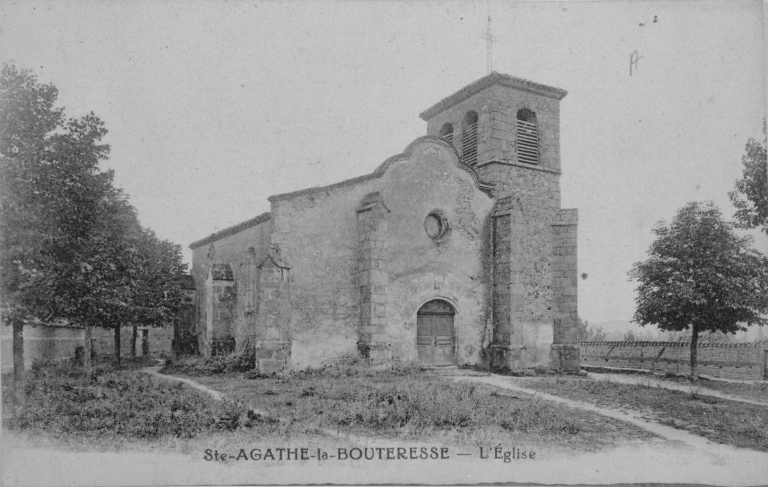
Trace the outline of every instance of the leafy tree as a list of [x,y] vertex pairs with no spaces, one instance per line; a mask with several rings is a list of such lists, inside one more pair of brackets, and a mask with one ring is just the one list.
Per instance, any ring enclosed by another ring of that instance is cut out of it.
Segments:
[[633,331],[631,330],[630,330],[626,332],[623,337],[623,341],[637,341],[637,339]]
[[768,311],[768,259],[750,247],[751,237],[738,237],[733,231],[733,225],[723,221],[721,212],[710,202],[704,204],[693,202],[680,209],[669,226],[662,222],[657,223],[653,231],[657,237],[650,247],[647,261],[635,263],[628,275],[639,282],[636,301],[637,307],[633,320],[641,325],[656,324],[664,331],[691,330],[691,379],[697,380],[697,346],[699,333],[716,331],[731,333],[745,329],[742,325],[765,324],[768,320],[760,316]]
[[[746,229],[762,227],[762,231],[768,233],[768,164],[766,152],[766,143],[768,139],[764,139],[762,145],[754,139],[749,139],[746,145],[745,154],[742,158],[743,168],[743,178],[736,181],[736,188],[729,193],[730,200],[737,209],[734,218],[736,218],[738,227]],[[766,120],[763,119],[763,133],[766,134]]]
[[94,224],[83,247],[83,251],[79,258],[64,263],[58,274],[59,280],[55,291],[60,300],[57,312],[71,321],[90,327],[104,327],[115,331],[115,359],[120,366],[120,330],[130,315],[132,279],[131,274],[137,259],[137,254],[134,243],[141,231],[135,211],[120,190],[109,188],[96,210]]
[[[57,292],[70,298],[63,301],[69,303],[77,302],[77,307],[63,312],[73,321],[114,330],[114,353],[118,367],[121,361],[121,330],[123,326],[132,325],[135,332],[137,326],[161,326],[175,321],[175,315],[182,298],[178,277],[186,272],[186,265],[182,263],[180,246],[157,238],[153,232],[141,227],[135,210],[128,202],[127,198],[120,190],[112,189],[99,206],[97,224],[92,230],[87,258],[82,260],[88,267],[75,281],[64,280]],[[135,338],[131,343],[135,352]]]
[[58,92],[52,84],[40,84],[31,72],[4,65],[0,79],[0,104],[4,108],[0,116],[0,277],[3,322],[14,326],[14,372],[17,380],[23,379],[23,324],[28,323],[50,323],[56,321],[84,325],[86,330],[86,370],[90,364],[90,330],[97,325],[115,329],[116,359],[120,359],[120,327],[131,322],[154,324],[169,318],[179,292],[177,282],[167,276],[184,271],[179,247],[159,240],[151,233],[141,228],[135,211],[122,191],[113,186],[113,172],[100,172],[99,163],[107,158],[110,147],[100,142],[107,132],[102,122],[92,113],[78,119],[65,119],[63,109],[55,107]]
[[14,327],[14,373],[16,381],[23,379],[23,324],[59,319],[54,310],[56,297],[49,290],[56,281],[56,266],[77,253],[77,244],[68,249],[68,243],[78,244],[88,233],[91,212],[99,197],[94,191],[100,183],[95,179],[98,161],[106,156],[109,147],[97,144],[105,132],[99,120],[91,114],[79,120],[65,120],[62,109],[54,107],[58,92],[53,85],[39,83],[31,72],[4,65],[0,77],[0,105],[4,107],[0,119],[0,271],[3,304],[2,309],[4,322]]
[[[0,100],[4,108],[0,126],[0,220],[2,227],[2,260],[0,266],[5,322],[14,326],[14,371],[19,380],[23,373],[23,325],[27,323],[74,322],[86,325],[87,333],[96,322],[94,315],[85,312],[102,298],[90,284],[98,281],[98,274],[94,272],[94,263],[105,259],[101,227],[113,192],[112,172],[102,173],[98,164],[107,157],[110,148],[100,142],[107,133],[103,123],[91,113],[79,119],[65,119],[62,108],[54,108],[58,92],[53,85],[39,83],[31,72],[4,65],[0,79]],[[85,353],[86,369],[89,365],[90,353]]]
[[160,326],[170,323],[175,323],[178,319],[177,313],[182,301],[182,291],[180,287],[180,277],[186,273],[186,265],[182,261],[181,247],[166,240],[161,240],[150,230],[144,229],[136,242],[137,256],[131,274],[132,279],[131,314],[130,320],[133,325],[132,351],[135,355],[136,348],[137,326]]

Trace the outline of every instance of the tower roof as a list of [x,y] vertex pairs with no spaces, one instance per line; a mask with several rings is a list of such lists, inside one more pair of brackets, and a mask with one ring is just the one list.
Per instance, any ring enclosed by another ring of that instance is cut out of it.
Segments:
[[445,98],[426,110],[420,114],[420,118],[426,121],[446,109],[493,85],[498,85],[510,87],[536,94],[553,98],[560,100],[567,95],[567,91],[504,74],[493,71],[488,75],[466,86],[455,93]]

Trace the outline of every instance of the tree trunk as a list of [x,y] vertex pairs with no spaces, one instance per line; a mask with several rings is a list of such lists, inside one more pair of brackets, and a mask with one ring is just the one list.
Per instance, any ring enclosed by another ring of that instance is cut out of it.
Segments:
[[132,336],[131,351],[131,355],[135,360],[136,356],[137,334],[138,334],[137,327],[138,326],[134,324],[132,327]]
[[18,405],[23,406],[25,402],[24,363],[24,350],[23,323],[14,321],[12,326],[13,332],[12,342],[13,368],[13,380],[14,384],[13,391],[13,400]]
[[121,328],[119,325],[115,325],[114,348],[115,346],[115,363],[117,368],[120,368],[121,364]]
[[92,365],[92,327],[86,325],[84,332],[84,344],[83,349],[84,353],[83,360],[84,370],[86,377],[91,378],[93,370]]
[[24,348],[23,323],[14,320],[13,327],[13,335],[12,339],[13,359],[14,383],[21,385],[24,380]]
[[690,364],[691,368],[690,378],[693,382],[698,380],[697,367],[697,353],[698,333],[698,329],[695,323],[692,325],[691,348],[691,360]]

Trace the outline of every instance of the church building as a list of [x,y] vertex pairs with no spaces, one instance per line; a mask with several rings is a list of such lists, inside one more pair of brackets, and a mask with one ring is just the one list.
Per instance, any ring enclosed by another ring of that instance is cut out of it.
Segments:
[[257,369],[265,373],[305,369],[357,357],[372,365],[415,361],[428,366],[479,365],[512,370],[539,368],[574,371],[579,369],[579,351],[576,341],[577,301],[577,210],[560,208],[559,104],[567,91],[493,72],[426,109],[420,116],[427,124],[427,135],[414,140],[401,154],[388,158],[371,174],[325,186],[270,196],[271,211],[192,243],[199,347],[207,355],[246,351],[256,354]]

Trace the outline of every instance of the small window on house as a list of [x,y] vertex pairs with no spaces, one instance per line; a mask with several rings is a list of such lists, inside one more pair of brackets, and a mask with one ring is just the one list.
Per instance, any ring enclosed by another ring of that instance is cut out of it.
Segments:
[[477,140],[478,116],[476,112],[472,111],[467,112],[462,123],[462,147],[463,163],[470,165],[475,165],[477,162]]
[[535,113],[530,110],[524,108],[517,111],[517,148],[518,162],[530,164],[538,164],[539,156],[539,146],[537,122]]
[[442,127],[439,134],[439,138],[451,144],[453,143],[453,125],[449,123],[445,123]]

